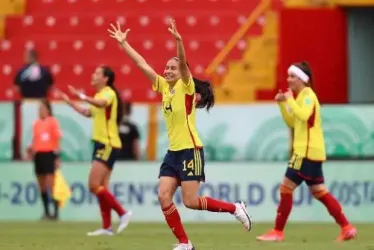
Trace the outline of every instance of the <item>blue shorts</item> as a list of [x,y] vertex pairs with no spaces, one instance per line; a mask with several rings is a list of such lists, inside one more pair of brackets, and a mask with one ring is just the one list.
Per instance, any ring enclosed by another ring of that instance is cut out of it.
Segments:
[[178,178],[177,179],[182,182],[185,181],[205,181],[205,177],[204,166],[205,166],[204,153],[203,149],[186,149],[178,151],[172,151],[168,150],[167,154],[165,155],[164,160],[160,168],[159,177],[165,176]]
[[322,168],[322,161],[313,161],[306,158],[295,155],[293,155],[289,161],[285,176],[299,186],[304,180],[308,186],[310,186],[324,183],[324,178]]
[[92,158],[93,161],[98,161],[104,163],[109,169],[113,169],[116,160],[119,155],[120,151],[120,149],[116,148],[111,147],[113,146],[103,144],[99,142],[95,141],[94,142],[94,148]]

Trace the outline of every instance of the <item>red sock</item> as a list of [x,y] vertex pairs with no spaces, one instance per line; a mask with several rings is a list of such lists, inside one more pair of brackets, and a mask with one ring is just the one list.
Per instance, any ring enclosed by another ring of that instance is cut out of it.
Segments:
[[164,209],[162,209],[167,223],[171,229],[176,238],[179,240],[179,243],[186,244],[189,242],[188,238],[184,230],[179,213],[174,203],[171,204],[171,205]]
[[126,211],[113,195],[106,189],[102,187],[96,192],[97,198],[98,196],[100,200],[101,198],[105,204],[106,203],[111,209],[115,210],[118,215],[121,216],[125,214],[126,212]]
[[111,229],[111,210],[110,208],[102,199],[98,198],[99,203],[101,212],[102,222],[102,228],[105,229]]
[[213,199],[209,197],[198,197],[199,205],[199,210],[205,210],[213,212],[227,212],[232,214],[235,213],[236,208],[235,204],[218,200]]
[[319,199],[326,207],[331,216],[335,219],[336,223],[340,225],[342,227],[349,225],[349,222],[343,212],[340,204],[335,197],[330,194],[331,193],[327,193],[320,198]]
[[278,231],[283,231],[288,219],[290,213],[292,209],[293,201],[293,197],[292,193],[281,193],[280,196],[280,202],[278,206],[276,219],[275,222],[275,227],[274,229]]

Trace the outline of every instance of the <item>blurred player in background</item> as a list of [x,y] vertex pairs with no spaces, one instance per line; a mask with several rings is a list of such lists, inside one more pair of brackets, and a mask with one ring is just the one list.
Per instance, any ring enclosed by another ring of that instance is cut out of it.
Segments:
[[[284,229],[293,204],[293,191],[304,181],[305,181],[313,195],[317,199],[325,206],[330,214],[341,227],[341,232],[336,241],[341,241],[353,239],[356,235],[357,231],[349,222],[343,212],[340,203],[328,191],[324,183],[324,178],[322,168],[322,163],[326,160],[326,156],[323,132],[321,118],[321,108],[317,97],[311,87],[312,83],[312,73],[308,64],[304,62],[289,66],[287,79],[290,89],[284,93],[280,92],[276,95],[275,99],[279,104],[284,121],[289,127],[293,129],[293,154],[287,168],[286,173],[280,188],[280,202],[278,207],[276,220],[274,229],[263,235],[256,238],[261,241],[284,241]],[[297,97],[295,101],[292,90],[296,93]],[[286,110],[288,105],[290,111]]]
[[195,125],[196,107],[210,109],[214,104],[214,97],[212,88],[209,83],[200,81],[192,77],[187,64],[182,39],[177,30],[174,21],[171,20],[169,30],[177,41],[177,56],[167,62],[164,72],[164,77],[157,74],[147,63],[144,58],[135,51],[127,41],[127,36],[130,30],[122,32],[119,23],[116,27],[112,25],[112,30],[108,30],[112,37],[118,41],[128,55],[152,83],[153,90],[162,94],[162,109],[168,132],[169,142],[169,149],[160,168],[158,198],[167,223],[180,243],[174,246],[174,250],[190,250],[195,249],[186,234],[177,209],[172,200],[177,188],[181,184],[184,205],[190,209],[201,210],[207,210],[213,212],[220,212],[233,214],[245,227],[248,232],[251,228],[251,222],[243,202],[231,203],[213,199],[209,197],[198,197],[200,182],[205,180],[204,167],[204,158],[203,145],[200,139]]
[[[34,123],[33,127],[32,144],[27,149],[26,155],[27,159],[33,158],[34,162],[35,172],[39,187],[44,208],[44,215],[41,219],[48,220],[58,220],[58,211],[59,209],[57,200],[53,199],[52,194],[54,183],[54,174],[59,161],[58,157],[58,153],[60,149],[60,142],[62,135],[59,125],[58,120],[53,117],[52,109],[50,103],[45,99],[40,100],[39,117]],[[50,201],[53,201],[54,209],[54,213],[51,215],[49,208]]]
[[136,124],[131,121],[132,106],[131,102],[124,102],[123,106],[124,112],[122,120],[119,127],[119,133],[122,144],[122,147],[119,155],[118,160],[127,161],[133,161],[140,160],[141,156],[140,141],[140,137],[139,130]]
[[101,66],[96,69],[92,76],[92,84],[96,89],[97,93],[95,94],[94,98],[87,96],[70,85],[69,89],[72,95],[90,104],[90,108],[84,108],[71,101],[66,94],[61,93],[62,98],[75,110],[84,116],[93,118],[93,137],[94,147],[92,165],[91,171],[89,177],[89,190],[96,195],[98,199],[100,207],[102,219],[102,228],[87,234],[88,236],[113,235],[111,221],[111,210],[114,209],[120,218],[120,224],[117,230],[118,234],[127,227],[132,215],[132,211],[126,211],[109,190],[109,182],[113,167],[122,145],[119,136],[118,126],[122,119],[123,111],[122,102],[119,94],[114,86],[115,74],[112,69],[106,66]]

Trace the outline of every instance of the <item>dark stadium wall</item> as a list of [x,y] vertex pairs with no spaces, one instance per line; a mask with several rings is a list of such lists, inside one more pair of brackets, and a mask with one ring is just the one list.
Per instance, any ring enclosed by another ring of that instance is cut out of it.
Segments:
[[278,85],[283,89],[287,88],[287,84],[285,80],[287,76],[287,69],[291,63],[305,60],[310,63],[313,71],[314,83],[313,87],[317,93],[321,103],[329,103],[333,104],[338,103],[347,103],[348,99],[347,53],[347,28],[345,12],[341,9],[283,9],[280,15],[279,62],[277,72]]
[[347,9],[348,27],[349,54],[348,58],[349,62],[349,102],[358,104],[363,103],[374,103],[374,24],[374,7],[372,8],[353,8]]

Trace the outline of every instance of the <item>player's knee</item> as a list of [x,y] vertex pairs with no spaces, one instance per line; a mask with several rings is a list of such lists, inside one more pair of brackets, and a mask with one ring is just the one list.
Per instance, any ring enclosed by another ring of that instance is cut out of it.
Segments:
[[53,188],[54,179],[52,178],[54,178],[53,175],[47,175],[46,178],[46,185],[47,189],[49,189]]
[[93,181],[89,181],[89,184],[88,184],[90,192],[94,194],[95,194],[100,187],[101,187],[100,183]]
[[312,186],[311,185],[310,190],[312,194],[315,199],[320,199],[328,193],[328,191],[326,187],[324,186],[326,185],[320,185],[316,186]]
[[294,188],[284,184],[281,184],[279,190],[280,194],[292,194],[294,190]]
[[39,189],[42,192],[46,192],[48,189],[45,181],[45,177],[44,176],[42,177],[43,176],[39,176],[37,177]]
[[199,205],[197,197],[183,197],[183,202],[185,207],[192,209],[198,209],[199,207]]
[[161,189],[158,193],[158,200],[161,206],[162,207],[169,206],[172,202],[172,198],[173,196],[171,192],[167,191],[161,191]]

